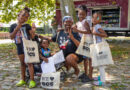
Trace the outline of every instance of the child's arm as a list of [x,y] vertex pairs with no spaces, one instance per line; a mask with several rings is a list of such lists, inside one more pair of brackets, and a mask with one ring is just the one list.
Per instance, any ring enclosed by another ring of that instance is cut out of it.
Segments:
[[47,63],[48,63],[48,59],[44,57],[40,54],[40,58]]
[[84,26],[86,31],[80,30],[78,30],[76,25],[73,26],[72,29],[77,32],[84,34],[90,34],[91,32],[90,31],[90,27],[88,23],[86,22],[85,21]]
[[[39,53],[40,59],[41,59],[47,63],[48,63],[48,59],[42,56],[41,53],[40,54]],[[39,51],[41,52],[41,50]]]
[[95,29],[92,30],[92,33],[95,35],[102,37],[107,37],[107,35],[105,31],[101,28],[100,28],[97,30],[101,33],[97,33]]

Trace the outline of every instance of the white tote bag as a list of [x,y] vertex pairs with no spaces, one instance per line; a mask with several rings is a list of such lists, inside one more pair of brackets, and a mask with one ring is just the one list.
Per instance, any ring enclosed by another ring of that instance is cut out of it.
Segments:
[[52,73],[42,74],[41,77],[41,81],[40,79],[41,85],[42,87],[48,89],[58,89],[59,90],[60,82],[60,72],[54,72],[56,73]]
[[76,51],[76,53],[84,56],[90,57],[90,46],[93,42],[93,39],[91,35],[87,35],[83,34],[81,41]]
[[23,38],[22,37],[24,49],[25,61],[25,63],[39,63],[40,62],[39,57],[38,46],[36,41],[28,40],[25,38],[23,32],[21,31]]
[[93,40],[94,38],[94,44],[90,45],[90,53],[92,60],[92,66],[95,67],[99,66],[104,65],[114,64],[114,62],[113,62],[111,53],[109,45],[103,38],[101,43],[96,43],[96,38],[94,34],[93,38],[94,36]]

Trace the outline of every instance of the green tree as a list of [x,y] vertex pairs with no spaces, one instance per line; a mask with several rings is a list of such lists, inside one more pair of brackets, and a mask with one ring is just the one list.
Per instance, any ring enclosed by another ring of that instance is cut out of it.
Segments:
[[12,20],[16,20],[18,13],[18,12],[26,6],[30,8],[31,11],[30,14],[31,15],[29,20],[28,23],[30,23],[34,20],[36,20],[40,23],[47,23],[49,19],[52,19],[55,14],[55,0],[0,0],[0,22],[4,23],[8,23],[9,22]]

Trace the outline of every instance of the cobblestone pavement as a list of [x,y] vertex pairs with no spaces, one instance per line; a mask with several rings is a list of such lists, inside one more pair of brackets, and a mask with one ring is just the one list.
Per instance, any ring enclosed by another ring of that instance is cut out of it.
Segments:
[[[115,61],[115,65],[108,66],[106,69],[106,77],[107,82],[105,86],[101,87],[92,85],[92,82],[87,83],[83,83],[78,80],[73,81],[68,79],[63,82],[61,82],[61,89],[59,90],[130,90],[130,58],[126,58],[128,59],[122,60],[120,59]],[[15,46],[13,45],[1,45],[0,48],[0,90],[30,90],[28,87],[28,85],[21,87],[16,87],[15,85],[20,79],[20,65],[19,60],[16,54]],[[36,77],[35,76],[35,80],[37,81],[37,87],[31,90],[44,90],[41,87],[39,82],[40,78]],[[97,76],[98,74],[98,73],[97,69],[94,69],[94,76]],[[83,71],[83,64],[81,64],[79,66],[82,74]]]

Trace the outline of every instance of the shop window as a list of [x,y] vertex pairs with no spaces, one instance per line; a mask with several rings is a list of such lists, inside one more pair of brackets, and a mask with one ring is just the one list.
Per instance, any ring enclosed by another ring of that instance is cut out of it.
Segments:
[[92,13],[97,12],[101,12],[102,16],[102,18],[101,23],[102,27],[106,28],[109,27],[110,28],[115,27],[119,27],[120,23],[120,8],[116,9],[108,9],[96,10],[92,10]]

